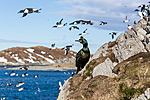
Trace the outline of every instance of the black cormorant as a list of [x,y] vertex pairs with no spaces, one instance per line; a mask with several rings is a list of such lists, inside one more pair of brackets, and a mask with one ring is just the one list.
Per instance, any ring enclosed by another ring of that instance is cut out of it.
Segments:
[[81,70],[83,69],[86,64],[89,60],[90,56],[90,51],[88,47],[88,43],[86,39],[85,39],[81,36],[79,40],[74,40],[77,42],[81,42],[79,43],[83,44],[83,48],[77,53],[76,58],[76,65],[77,69],[76,74]]

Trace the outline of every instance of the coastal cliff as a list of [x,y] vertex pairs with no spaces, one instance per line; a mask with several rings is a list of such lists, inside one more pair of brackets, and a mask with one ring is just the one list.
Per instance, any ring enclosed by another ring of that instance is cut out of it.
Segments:
[[142,19],[131,28],[133,29],[128,30],[123,33],[122,33],[117,37],[116,41],[110,42],[105,44],[99,48],[87,64],[78,74],[73,77],[70,78],[64,83],[63,88],[60,92],[57,100],[129,100],[127,99],[134,100],[146,100],[150,99],[150,71],[150,37],[150,17],[145,17],[147,18]]

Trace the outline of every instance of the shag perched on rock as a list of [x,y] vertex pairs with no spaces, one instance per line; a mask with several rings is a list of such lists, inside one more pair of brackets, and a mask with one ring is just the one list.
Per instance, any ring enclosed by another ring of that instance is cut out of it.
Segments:
[[77,53],[76,58],[76,65],[77,69],[76,74],[81,70],[83,69],[86,64],[89,60],[90,56],[90,51],[88,47],[88,43],[86,39],[85,39],[81,36],[79,40],[74,40],[77,42],[81,42],[79,43],[83,44],[83,48]]

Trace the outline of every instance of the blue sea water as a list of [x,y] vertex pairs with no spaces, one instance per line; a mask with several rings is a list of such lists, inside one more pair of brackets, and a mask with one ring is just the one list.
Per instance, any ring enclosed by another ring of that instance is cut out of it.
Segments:
[[[17,76],[9,76],[12,70],[3,70],[1,67],[0,70],[0,98],[5,98],[5,100],[56,100],[59,94],[60,90],[58,90],[59,86],[59,81],[61,81],[63,85],[64,81],[65,80],[67,80],[70,76],[71,78],[71,73],[72,71],[37,71],[28,71],[22,70],[21,71],[17,70],[13,71],[19,75]],[[19,87],[15,87],[15,85],[19,82],[25,82],[25,84]],[[29,75],[30,76],[22,77],[18,77],[22,74],[25,73],[26,71]],[[33,78],[34,75],[38,75],[36,74],[40,74],[40,76],[36,78]],[[12,85],[10,86],[5,85],[8,83],[12,83]],[[24,90],[20,91],[17,90],[20,88],[24,88]]]

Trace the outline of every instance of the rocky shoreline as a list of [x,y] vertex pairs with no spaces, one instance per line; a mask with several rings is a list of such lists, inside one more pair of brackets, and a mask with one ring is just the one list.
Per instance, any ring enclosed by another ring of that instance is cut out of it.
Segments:
[[[42,66],[29,66],[28,70],[33,71],[76,71],[77,68],[75,66],[67,67],[56,67]],[[4,69],[7,70],[23,70],[19,68],[21,68],[21,66],[18,67],[10,67],[12,68],[8,67],[10,68],[5,67]]]

